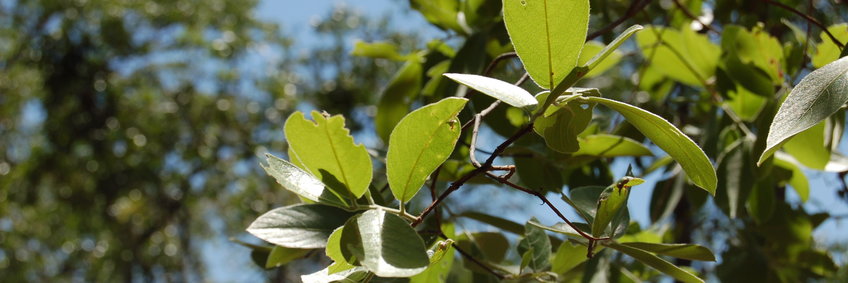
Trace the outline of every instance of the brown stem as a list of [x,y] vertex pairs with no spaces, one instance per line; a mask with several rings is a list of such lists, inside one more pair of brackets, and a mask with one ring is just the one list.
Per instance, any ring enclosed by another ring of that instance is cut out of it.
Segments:
[[526,188],[517,184],[513,183],[506,179],[486,171],[486,176],[487,176],[502,184],[506,185],[523,192],[533,195],[537,197],[541,200],[561,219],[569,226],[575,230],[579,235],[591,241],[608,240],[610,237],[595,237],[584,232],[577,227],[566,217],[540,192]]
[[844,44],[840,41],[820,22],[814,18],[808,15],[803,13],[792,7],[782,3],[770,0],[762,0],[766,3],[782,8],[802,17],[811,23],[819,27],[822,31],[826,33],[829,37],[840,49],[844,49]]
[[[465,251],[454,242],[452,245],[456,251],[460,253],[460,255],[467,259],[471,261],[483,269],[495,276],[500,280],[504,280],[505,276],[497,272],[489,266],[477,259],[467,252]],[[448,239],[445,234],[440,234],[444,239]]]
[[502,143],[494,150],[492,155],[479,167],[472,171],[467,173],[455,182],[454,182],[433,202],[425,209],[411,225],[413,227],[419,225],[428,214],[432,212],[448,195],[455,191],[470,179],[480,174],[487,172],[492,169],[492,164],[497,157],[509,146],[519,138],[528,133],[532,130],[534,124],[529,124],[522,128]]

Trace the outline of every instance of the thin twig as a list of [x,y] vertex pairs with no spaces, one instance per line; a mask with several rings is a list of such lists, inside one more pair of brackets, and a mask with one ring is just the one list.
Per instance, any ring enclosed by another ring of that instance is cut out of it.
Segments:
[[782,3],[770,0],[762,0],[766,3],[782,8],[802,17],[811,23],[819,27],[822,31],[826,33],[829,37],[841,50],[845,47],[843,43],[836,38],[823,24],[814,18],[808,15],[803,13],[792,7]]
[[[434,202],[437,197],[437,183],[440,172],[442,168],[441,164],[432,174],[431,176],[432,180],[430,187],[430,191],[432,200],[433,200]],[[440,210],[436,209],[435,213],[434,214],[436,218],[436,228],[441,234],[441,221],[442,219]]]
[[430,213],[450,194],[455,191],[470,179],[478,175],[486,172],[492,168],[492,164],[497,157],[508,147],[519,138],[532,131],[533,124],[528,124],[498,146],[493,153],[481,166],[467,173],[455,182],[450,185],[440,196],[425,209],[411,225],[414,227],[420,224],[426,216]]
[[561,219],[568,225],[572,228],[581,236],[589,240],[596,241],[607,240],[611,238],[607,237],[595,237],[584,232],[577,227],[566,217],[545,197],[543,193],[521,186],[499,176],[487,172],[486,175],[487,176],[502,184],[504,184],[520,191],[533,195],[537,197],[541,200]]
[[494,58],[490,63],[484,70],[483,75],[485,76],[489,76],[494,69],[498,64],[500,61],[517,57],[517,53],[515,52],[508,52],[501,54]]
[[678,9],[682,11],[686,16],[700,24],[703,27],[712,32],[716,34],[720,34],[720,32],[715,29],[710,25],[703,22],[696,16],[690,12],[687,8],[680,3],[679,0],[673,0],[674,4],[676,5]]
[[[489,266],[480,261],[467,252],[462,249],[456,242],[453,242],[452,245],[456,251],[460,253],[460,255],[476,264],[477,265],[495,276],[500,280],[504,280],[506,277],[497,272]],[[448,239],[445,234],[441,234],[442,238]]]

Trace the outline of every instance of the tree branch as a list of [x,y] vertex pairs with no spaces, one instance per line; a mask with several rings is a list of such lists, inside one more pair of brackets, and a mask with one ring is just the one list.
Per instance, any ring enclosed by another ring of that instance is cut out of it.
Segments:
[[765,3],[779,7],[789,11],[797,15],[802,17],[811,23],[819,27],[822,31],[826,33],[833,43],[834,42],[841,50],[845,47],[843,43],[836,38],[823,24],[814,18],[808,15],[803,13],[796,9],[792,7],[782,3],[770,0],[763,0]]

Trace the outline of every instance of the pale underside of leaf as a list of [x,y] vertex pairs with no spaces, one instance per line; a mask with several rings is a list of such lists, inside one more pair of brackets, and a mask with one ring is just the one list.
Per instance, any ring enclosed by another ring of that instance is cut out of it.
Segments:
[[759,158],[758,165],[762,163],[776,151],[791,137],[814,126],[829,116],[837,112],[848,100],[848,57],[844,57],[812,72],[802,79],[799,83],[790,93],[779,109],[772,122],[767,138],[766,149]]
[[534,108],[537,104],[537,100],[530,93],[518,86],[496,79],[477,75],[465,74],[446,73],[445,76],[455,81],[472,88],[482,93],[502,101],[514,107],[530,109]]

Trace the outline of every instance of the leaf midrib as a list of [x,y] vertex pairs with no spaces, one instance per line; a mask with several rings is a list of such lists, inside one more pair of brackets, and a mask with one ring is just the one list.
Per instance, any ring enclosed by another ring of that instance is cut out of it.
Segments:
[[[848,67],[846,67],[837,75],[827,83],[823,89],[823,92],[830,93],[830,88],[836,80],[837,80],[841,77],[845,76],[848,71]],[[823,95],[816,95],[812,103],[806,106],[804,110],[799,117],[803,117],[807,115],[813,107]],[[791,135],[795,135],[807,129],[812,128],[812,126],[815,126],[815,122],[813,125],[799,131]]]
[[[326,136],[330,143],[330,147],[337,166],[341,174],[344,181],[344,185],[348,188],[346,189],[352,193],[353,193],[351,189],[351,185],[347,177],[344,169],[342,165],[335,147],[336,145],[329,131],[330,119],[325,119],[325,123],[324,128]],[[355,143],[354,146],[355,148]]]
[[549,17],[547,8],[548,4],[547,0],[544,0],[544,14],[545,28],[546,38],[545,36],[547,50],[548,70],[548,89],[552,89],[554,84],[553,77],[553,68],[552,57],[553,55],[551,49],[551,40],[549,24]]
[[[425,144],[416,157],[415,161],[412,164],[412,169],[408,170],[407,179],[404,184],[403,189],[403,193],[401,197],[404,198],[409,188],[408,187],[411,181],[411,178],[413,174],[413,170],[417,167],[425,151],[431,146],[435,132],[437,132],[442,125],[440,125],[444,122],[440,122],[434,130],[428,136],[430,137]],[[431,116],[433,116],[432,114],[431,112]]]

